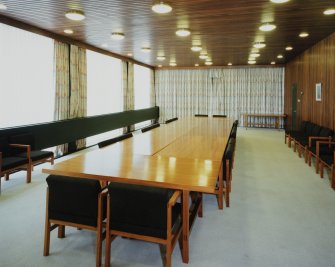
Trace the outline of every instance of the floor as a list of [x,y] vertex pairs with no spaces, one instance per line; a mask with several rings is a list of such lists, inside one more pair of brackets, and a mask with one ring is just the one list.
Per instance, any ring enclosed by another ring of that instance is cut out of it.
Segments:
[[[328,178],[320,179],[313,167],[308,167],[301,158],[284,144],[284,132],[268,129],[249,129],[239,128],[236,154],[232,185],[231,206],[222,211],[218,210],[215,197],[210,195],[204,196],[204,217],[196,220],[190,239],[190,261],[188,265],[182,263],[179,247],[174,248],[172,266],[207,267],[223,266],[228,267],[301,267],[335,267],[335,193],[330,187]],[[95,266],[95,236],[92,232],[66,228],[66,239],[56,239],[56,232],[52,232],[50,256],[43,257],[43,239],[45,208],[46,175],[41,173],[42,166],[37,166],[34,172],[31,184],[25,184],[25,174],[22,172],[12,175],[9,182],[2,181],[2,192],[0,196],[0,267],[8,267],[89,266]],[[127,267],[162,266],[159,245],[119,238],[112,243],[111,267]]]

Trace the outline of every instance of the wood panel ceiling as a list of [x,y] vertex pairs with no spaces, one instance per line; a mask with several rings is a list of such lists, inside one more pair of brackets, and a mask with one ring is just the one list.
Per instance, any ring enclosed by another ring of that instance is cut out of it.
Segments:
[[[255,42],[262,41],[266,43],[266,47],[259,50],[261,56],[257,58],[257,65],[269,65],[271,61],[281,64],[289,61],[309,47],[334,32],[335,15],[325,16],[322,12],[329,8],[335,8],[335,2],[326,0],[321,1],[311,0],[294,0],[281,4],[276,4],[266,0],[167,0],[174,10],[167,14],[157,14],[151,11],[152,0],[110,0],[106,1],[88,0],[0,0],[0,3],[7,5],[7,10],[0,10],[0,15],[14,19],[60,35],[66,35],[63,29],[71,29],[75,32],[69,37],[74,39],[127,57],[131,53],[130,57],[138,61],[155,67],[159,65],[168,66],[171,61],[175,61],[178,67],[193,67],[196,63],[203,67],[205,60],[199,59],[199,52],[194,52],[190,49],[192,45],[202,45],[202,53],[207,53],[215,66],[224,66],[230,62],[234,65],[246,65]],[[63,15],[70,9],[79,9],[85,13],[86,17],[83,21],[78,22],[69,20]],[[278,27],[272,32],[261,32],[258,27],[264,22],[272,22]],[[179,28],[190,28],[191,35],[187,37],[177,37],[175,31]],[[114,31],[125,33],[125,38],[120,41],[112,40],[109,35]],[[309,33],[308,38],[299,38],[299,33],[305,31]],[[141,52],[141,47],[151,47],[151,53]],[[156,59],[159,55],[167,57],[163,62]],[[289,45],[293,47],[292,52],[284,49]],[[282,54],[284,58],[278,59],[277,54]],[[103,48],[103,44],[109,47]]]

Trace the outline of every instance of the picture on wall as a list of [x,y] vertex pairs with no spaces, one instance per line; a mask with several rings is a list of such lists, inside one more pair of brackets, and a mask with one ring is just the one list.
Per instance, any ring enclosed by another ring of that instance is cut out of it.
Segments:
[[321,101],[322,94],[322,90],[321,83],[317,83],[316,86],[316,101]]

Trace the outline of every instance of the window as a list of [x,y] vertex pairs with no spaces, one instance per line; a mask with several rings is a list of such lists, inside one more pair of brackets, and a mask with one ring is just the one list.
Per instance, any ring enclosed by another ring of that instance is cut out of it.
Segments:
[[44,122],[53,121],[54,113],[54,107],[55,91],[53,71],[53,57],[54,43],[52,39],[26,31],[9,26],[4,24],[0,24],[0,82],[1,80],[0,93],[1,102],[0,109],[0,128],[39,123]]
[[[144,67],[134,64],[134,92],[135,106],[135,110],[140,109],[149,108],[150,106],[150,102],[151,80],[151,70],[148,68]],[[141,128],[145,126],[146,125],[150,124],[150,119],[149,121],[145,121],[137,124],[135,124],[135,129]]]
[[[112,113],[123,111],[122,76],[122,69],[121,60],[116,59],[111,57],[88,50],[87,51],[87,116],[91,116]],[[119,129],[93,136],[86,139],[87,146],[92,145],[115,136],[122,134],[122,129]]]

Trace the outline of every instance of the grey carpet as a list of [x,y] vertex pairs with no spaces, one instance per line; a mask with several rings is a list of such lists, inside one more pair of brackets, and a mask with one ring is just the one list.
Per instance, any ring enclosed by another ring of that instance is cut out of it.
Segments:
[[[206,195],[204,199],[204,217],[196,221],[190,239],[190,261],[188,265],[182,263],[178,244],[173,253],[173,266],[208,267],[222,266],[227,267],[294,267],[328,267],[335,266],[335,192],[330,188],[327,176],[321,180],[312,167],[308,167],[293,150],[284,145],[284,135],[282,131],[263,129],[247,129],[239,128],[237,148],[232,187],[231,207],[218,211],[215,196]],[[36,267],[43,266],[95,266],[95,236],[92,232],[66,228],[66,239],[57,239],[55,230],[51,236],[50,256],[43,258],[43,234],[44,228],[46,175],[40,173],[42,166],[37,166],[34,171],[31,185],[25,184],[25,176],[23,172],[12,175],[10,181],[4,182],[2,177],[2,193],[0,197],[0,266]],[[159,245],[119,238],[112,243],[111,266],[122,267],[162,266]]]

